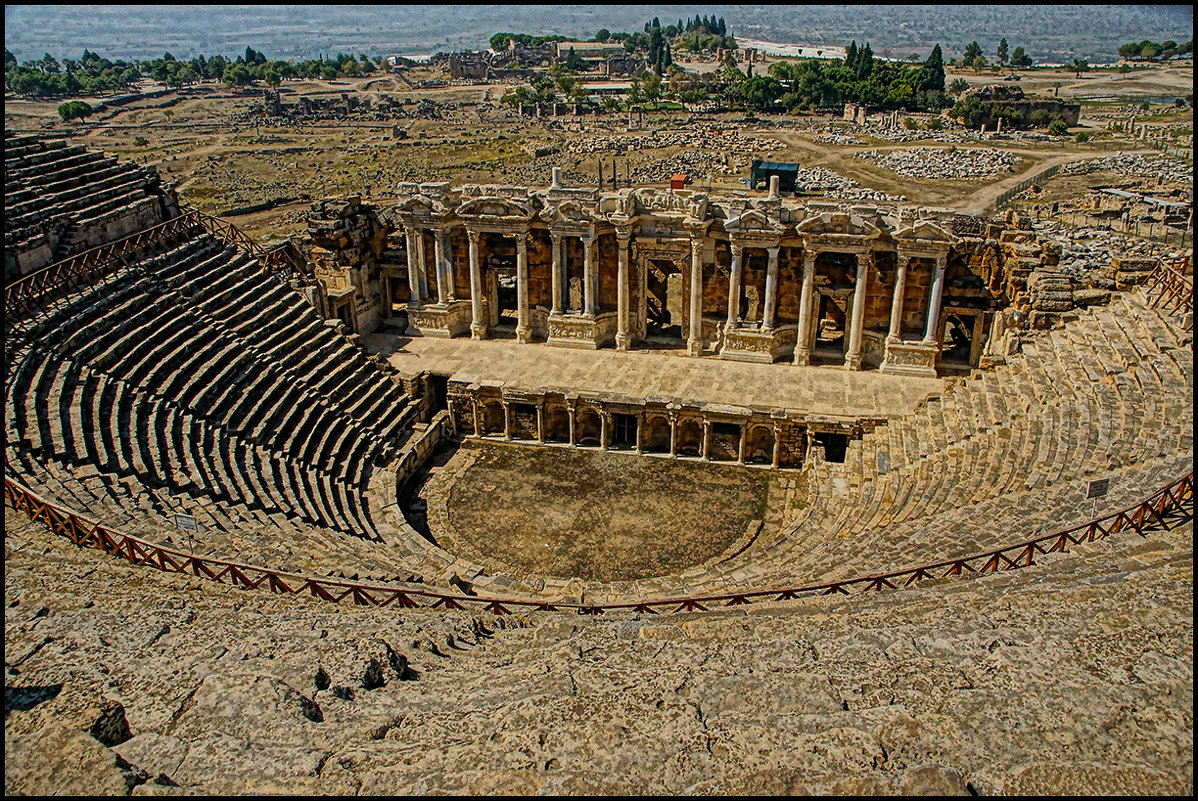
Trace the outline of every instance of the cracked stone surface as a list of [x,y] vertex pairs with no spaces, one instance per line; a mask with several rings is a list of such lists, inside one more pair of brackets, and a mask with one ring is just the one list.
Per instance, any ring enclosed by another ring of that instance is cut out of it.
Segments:
[[[11,514],[5,524],[5,793],[207,794],[306,793],[426,794],[702,793],[981,794],[1012,793],[1188,793],[1193,787],[1193,676],[1192,523],[1142,540],[1129,534],[1021,571],[894,592],[693,614],[589,617],[551,613],[503,616],[471,612],[339,607],[309,599],[283,598],[130,566],[75,548]],[[99,721],[115,722],[122,713],[132,737],[108,747],[88,733]]]

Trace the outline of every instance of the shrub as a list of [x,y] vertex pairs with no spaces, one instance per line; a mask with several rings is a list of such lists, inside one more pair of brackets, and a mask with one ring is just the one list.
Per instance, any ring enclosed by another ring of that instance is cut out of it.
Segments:
[[1079,143],[1085,143],[1089,141],[1091,137],[1091,134],[1087,132],[1079,132],[1076,136],[1076,141]]
[[85,102],[81,101],[72,101],[59,105],[57,110],[59,115],[63,121],[69,121],[73,119],[81,119],[86,117],[93,113],[93,108]]
[[1055,136],[1062,136],[1068,134],[1068,127],[1061,119],[1055,119],[1048,125],[1048,133]]

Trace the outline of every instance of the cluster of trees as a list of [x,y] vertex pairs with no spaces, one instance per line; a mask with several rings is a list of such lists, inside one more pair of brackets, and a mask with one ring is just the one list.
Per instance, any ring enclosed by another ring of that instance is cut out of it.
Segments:
[[950,111],[950,115],[970,127],[977,128],[987,121],[991,124],[1001,118],[1006,128],[1046,128],[1051,135],[1067,135],[1069,128],[1063,117],[1046,109],[1035,109],[1027,115],[1008,105],[997,105],[980,101],[976,95],[969,95],[958,101]]
[[938,44],[922,65],[909,65],[874,58],[869,43],[858,49],[854,40],[850,45],[844,61],[810,59],[776,62],[770,65],[768,76],[746,77],[738,90],[745,104],[756,109],[765,110],[778,105],[787,110],[834,111],[851,102],[882,109],[940,110],[952,104],[945,90],[945,74],[942,50]]
[[[527,47],[539,47],[549,43],[571,41],[572,37],[557,35],[535,35],[520,33],[501,32],[495,34],[490,38],[489,43],[491,49],[499,52],[509,49],[515,43]],[[596,39],[592,41],[606,41],[606,39]]]
[[1168,60],[1176,56],[1192,53],[1192,39],[1181,45],[1171,39],[1157,44],[1149,40],[1125,43],[1118,48],[1118,55],[1125,59],[1151,59]]
[[[1007,40],[1004,36],[1000,41],[995,54],[997,66],[1018,69],[1024,69],[1032,67],[1034,62],[1026,53],[1022,46],[1017,46],[1011,52]],[[984,69],[993,65],[986,58],[982,48],[977,41],[972,41],[965,49],[961,59],[957,62],[960,66],[973,69],[979,73]]]
[[5,52],[5,89],[22,96],[55,97],[77,95],[102,95],[126,91],[142,77],[136,64],[124,61],[113,62],[85,49],[81,60],[67,59],[61,62],[46,53],[42,59],[21,64],[6,47]]
[[[643,33],[613,32],[605,28],[599,30],[589,42],[612,43],[613,49],[621,47],[628,53],[644,55],[651,69],[659,76],[666,75],[673,63],[673,52],[678,49],[693,53],[737,48],[735,38],[729,35],[725,19],[713,16],[697,15],[693,18],[663,26],[657,17],[645,24]],[[529,47],[539,47],[549,43],[570,41],[569,37],[558,35],[536,35],[520,33],[502,32],[493,35],[488,42],[492,50],[502,52],[516,43]],[[573,70],[580,69],[581,59],[567,54],[567,66]]]
[[61,64],[47,53],[41,60],[20,64],[12,52],[5,51],[5,89],[23,96],[54,97],[78,95],[99,95],[126,92],[142,78],[147,77],[175,88],[210,80],[220,81],[231,87],[245,86],[261,81],[273,87],[288,79],[314,78],[331,79],[372,74],[383,66],[362,53],[357,56],[340,53],[333,59],[319,59],[294,62],[270,60],[260,51],[247,47],[244,54],[232,60],[220,55],[179,60],[168,52],[156,59],[131,62],[108,60],[86,49],[79,60],[66,59]]

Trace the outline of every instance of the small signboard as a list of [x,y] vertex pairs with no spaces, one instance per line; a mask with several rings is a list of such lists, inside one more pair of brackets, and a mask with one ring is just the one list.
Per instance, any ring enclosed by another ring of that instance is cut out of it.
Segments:
[[176,527],[182,530],[191,531],[197,531],[198,529],[195,516],[179,513],[175,513],[174,517]]
[[1091,499],[1105,496],[1108,493],[1110,478],[1091,480],[1088,485],[1087,498]]

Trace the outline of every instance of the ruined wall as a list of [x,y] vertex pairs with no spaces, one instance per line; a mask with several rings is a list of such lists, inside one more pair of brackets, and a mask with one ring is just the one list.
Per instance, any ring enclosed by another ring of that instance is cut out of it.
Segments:
[[[387,244],[389,226],[382,221],[374,208],[362,205],[357,195],[344,198],[332,198],[316,201],[311,205],[308,223],[308,242],[300,247],[313,267],[314,276],[324,284],[331,305],[347,291],[352,291],[356,331],[362,334],[376,329],[384,316],[380,261]],[[324,313],[330,317],[333,309],[327,308]]]

